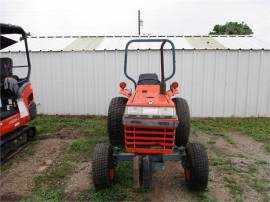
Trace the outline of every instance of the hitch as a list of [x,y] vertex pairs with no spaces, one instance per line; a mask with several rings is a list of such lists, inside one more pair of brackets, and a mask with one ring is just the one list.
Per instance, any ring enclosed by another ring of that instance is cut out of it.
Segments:
[[170,154],[142,154],[130,153],[120,152],[120,148],[118,147],[113,147],[113,153],[114,165],[117,166],[118,161],[133,161],[133,187],[136,189],[140,189],[138,188],[142,187],[147,190],[151,189],[151,184],[153,172],[163,170],[165,169],[165,165],[164,162],[167,161],[180,161],[182,166],[184,166],[184,164],[186,156],[185,148],[183,147],[179,147],[175,146],[174,148],[174,152]]

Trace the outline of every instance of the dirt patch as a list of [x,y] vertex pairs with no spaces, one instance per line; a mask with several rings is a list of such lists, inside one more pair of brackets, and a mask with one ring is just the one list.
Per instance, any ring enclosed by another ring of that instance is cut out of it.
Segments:
[[90,190],[92,183],[90,175],[91,173],[91,162],[80,162],[75,168],[72,174],[66,180],[65,185],[66,183],[65,191],[70,197],[68,198],[72,199],[76,199],[76,198],[79,194],[88,190]]
[[[219,136],[209,135],[198,131],[192,135],[192,140],[194,141],[203,143],[208,149],[209,160],[211,165],[210,170],[213,170],[213,173],[210,172],[210,179],[213,177],[212,174],[214,173],[223,181],[222,184],[224,186],[232,186],[224,181],[224,178],[226,178],[233,181],[238,189],[242,197],[246,201],[265,201],[265,195],[255,190],[252,185],[256,179],[270,179],[270,170],[269,166],[270,160],[270,156],[265,153],[263,148],[263,144],[254,140],[250,137],[240,134],[236,132],[231,132],[227,134],[231,138],[233,143],[228,142],[225,138]],[[213,160],[218,159],[222,159],[228,166],[218,170],[218,167],[213,166]],[[218,199],[218,195],[214,193],[219,192],[220,188],[217,187],[217,185],[212,186],[210,180],[209,186],[209,193]],[[257,161],[262,161],[268,163],[268,166],[263,166],[257,165]],[[224,187],[228,190],[225,192],[229,192],[228,188]]]
[[[7,163],[8,169],[1,173],[0,180],[0,197],[1,201],[17,201],[24,198],[30,194],[34,184],[34,178],[43,172],[44,172],[54,164],[57,158],[66,145],[72,142],[72,140],[70,137],[77,137],[78,133],[74,133],[70,128],[66,129],[63,129],[51,138],[39,140],[32,143],[8,162]],[[30,156],[23,151],[29,147],[32,147],[33,152]],[[62,138],[64,137],[68,137],[70,138]],[[72,135],[76,134],[76,136]]]
[[54,134],[54,136],[59,138],[62,139],[75,139],[79,137],[80,135],[80,131],[77,129],[72,128],[74,127],[66,127],[62,129]]
[[184,172],[179,162],[171,162],[167,161],[169,162],[165,162],[165,170],[156,172],[153,176],[153,189],[149,194],[152,202],[153,201],[188,201],[192,202],[193,201],[197,201],[197,197],[188,190],[185,185]]
[[[155,173],[153,177],[153,189],[150,193],[150,197],[152,201],[198,201],[198,199],[202,193],[198,192],[191,192],[186,186],[184,176],[184,171],[182,167],[179,162],[165,162],[165,170]],[[227,202],[234,201],[230,196],[229,191],[225,184],[223,177],[214,169],[210,167],[209,179],[208,188],[208,194],[214,197],[218,201],[222,201]]]
[[[210,164],[208,189],[205,194],[219,201],[230,202],[235,200],[240,197],[245,201],[265,201],[265,197],[264,194],[257,191],[252,186],[254,179],[270,179],[270,171],[269,164],[265,166],[259,166],[255,164],[259,160],[270,163],[270,156],[265,153],[263,148],[263,144],[254,140],[247,136],[233,132],[229,134],[230,141],[226,137],[210,135],[196,130],[191,136],[191,142],[198,142],[204,144],[207,149]],[[151,201],[198,201],[202,193],[192,192],[187,189],[184,178],[183,169],[179,162],[165,162],[165,171],[156,172],[153,177],[153,189],[149,194]],[[217,159],[221,159],[223,163],[225,162],[230,164],[220,168],[212,163]],[[229,182],[225,179],[232,180]]]
[[229,202],[234,201],[230,194],[228,189],[225,185],[225,182],[223,176],[214,168],[210,166],[209,178],[208,187],[208,191],[209,195],[216,199],[218,201]]

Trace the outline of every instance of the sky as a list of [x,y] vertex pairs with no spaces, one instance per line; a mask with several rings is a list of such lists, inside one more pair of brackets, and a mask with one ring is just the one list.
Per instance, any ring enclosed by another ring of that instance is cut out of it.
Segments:
[[245,22],[251,27],[255,35],[270,41],[270,0],[132,0],[35,0],[1,0],[0,15],[0,22],[19,25],[34,36],[38,35],[42,36],[59,35],[135,35],[138,33],[137,18],[137,12],[140,8],[143,22],[142,34],[149,35],[204,35],[209,33],[215,24],[224,24],[229,21]]

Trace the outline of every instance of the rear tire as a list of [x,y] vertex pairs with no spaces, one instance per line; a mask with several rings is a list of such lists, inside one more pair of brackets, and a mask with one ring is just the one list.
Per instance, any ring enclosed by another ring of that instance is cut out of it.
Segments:
[[172,99],[175,104],[176,112],[177,115],[179,120],[179,123],[176,129],[175,145],[178,146],[186,146],[189,140],[190,130],[191,125],[190,120],[190,113],[188,104],[186,100],[182,98],[174,98]]
[[97,144],[94,150],[93,158],[92,163],[92,169],[93,181],[96,188],[100,189],[112,186],[115,175],[115,167],[113,159],[112,150],[111,144],[107,144],[103,143],[105,144]]
[[109,139],[113,147],[114,146],[120,146],[124,144],[124,130],[122,120],[124,113],[125,109],[128,99],[124,97],[116,97],[111,100],[108,112],[107,125],[108,129]]
[[184,164],[185,181],[189,189],[197,191],[202,191],[206,189],[207,188],[209,171],[208,158],[207,153],[203,145],[202,144],[194,143],[189,143],[186,148],[186,154],[187,154],[185,163]]

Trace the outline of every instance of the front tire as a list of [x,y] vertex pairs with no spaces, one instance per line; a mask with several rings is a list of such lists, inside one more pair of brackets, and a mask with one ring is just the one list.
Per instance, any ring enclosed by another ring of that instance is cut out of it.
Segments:
[[172,98],[173,102],[175,103],[176,113],[178,117],[179,123],[176,129],[175,145],[178,146],[186,146],[189,140],[190,130],[191,124],[190,117],[190,113],[188,104],[186,100],[182,98]]
[[112,186],[115,175],[115,167],[113,159],[113,154],[111,145],[103,143],[104,144],[97,144],[94,150],[92,164],[92,169],[93,181],[96,188],[100,189]]
[[122,120],[124,113],[125,109],[128,99],[124,97],[116,97],[111,100],[108,112],[107,124],[109,137],[110,143],[114,146],[119,146],[124,145],[124,130]]
[[206,189],[207,188],[209,171],[208,158],[207,153],[203,145],[202,144],[194,143],[189,143],[186,148],[186,159],[184,164],[184,168],[185,180],[187,185],[189,189],[197,191],[202,191]]

